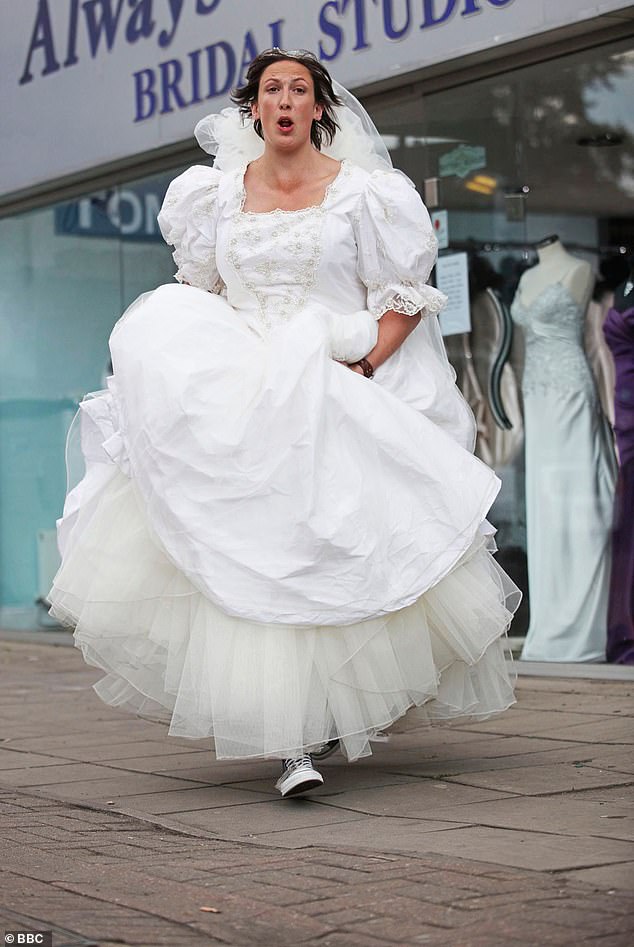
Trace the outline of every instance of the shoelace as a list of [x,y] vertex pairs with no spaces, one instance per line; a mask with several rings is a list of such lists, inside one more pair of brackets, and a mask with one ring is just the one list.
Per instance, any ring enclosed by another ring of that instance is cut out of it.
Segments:
[[306,766],[312,767],[312,759],[310,755],[305,755],[296,759],[290,759],[284,760],[284,768],[289,773],[293,772],[297,769]]

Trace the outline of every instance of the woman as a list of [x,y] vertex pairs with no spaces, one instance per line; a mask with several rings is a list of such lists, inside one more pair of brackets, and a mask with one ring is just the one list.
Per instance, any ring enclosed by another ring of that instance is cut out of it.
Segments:
[[196,137],[216,158],[214,169],[194,166],[171,183],[158,222],[173,247],[180,285],[163,286],[136,301],[117,324],[110,339],[114,370],[108,389],[82,403],[82,442],[87,475],[69,495],[59,531],[64,560],[51,593],[53,615],[76,626],[75,638],[87,661],[107,671],[95,690],[106,702],[170,722],[170,734],[195,738],[213,736],[217,758],[274,757],[284,760],[278,789],[286,797],[323,783],[309,753],[337,741],[350,760],[369,754],[371,738],[416,706],[431,719],[490,714],[514,702],[502,645],[517,592],[490,556],[491,532],[484,517],[500,485],[492,472],[472,456],[474,420],[455,387],[436,322],[445,297],[425,284],[435,260],[436,244],[427,213],[408,179],[393,171],[386,149],[360,103],[333,82],[314,55],[273,49],[256,57],[235,97],[238,107],[199,122]]

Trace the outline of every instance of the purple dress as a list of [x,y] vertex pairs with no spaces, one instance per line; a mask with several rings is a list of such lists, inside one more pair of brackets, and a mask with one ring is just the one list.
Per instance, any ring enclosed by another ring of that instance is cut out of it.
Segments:
[[615,399],[615,429],[620,465],[616,494],[612,551],[612,568],[608,612],[608,636],[606,657],[611,663],[634,665],[634,306],[622,312],[614,308],[610,309],[604,322],[604,334],[614,359],[616,370]]

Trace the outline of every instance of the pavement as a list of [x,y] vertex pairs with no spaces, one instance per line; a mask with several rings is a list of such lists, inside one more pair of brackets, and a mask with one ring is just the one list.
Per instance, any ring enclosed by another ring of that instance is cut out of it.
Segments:
[[541,676],[534,667],[518,679],[518,705],[493,720],[409,731],[377,746],[372,757],[350,765],[337,755],[321,765],[326,785],[308,799],[281,800],[272,786],[279,770],[275,762],[216,761],[207,744],[166,737],[165,727],[104,707],[90,688],[100,674],[85,666],[75,649],[6,638],[0,641],[0,931],[52,930],[54,947],[133,945],[137,947],[195,947],[214,944],[277,947],[374,947],[423,944],[446,947],[503,947],[582,944],[621,947],[634,943],[634,669],[621,669],[617,675],[578,666],[576,676]]

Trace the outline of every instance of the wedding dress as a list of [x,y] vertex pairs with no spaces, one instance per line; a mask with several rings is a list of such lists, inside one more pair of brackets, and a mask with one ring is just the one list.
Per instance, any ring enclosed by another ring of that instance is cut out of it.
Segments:
[[601,408],[597,389],[583,345],[584,311],[561,280],[548,286],[529,304],[523,300],[521,284],[511,309],[514,320],[524,329],[526,344],[525,366],[522,387],[524,397],[528,566],[530,597],[530,623],[521,657],[527,661],[592,662],[605,660],[607,605],[610,564],[609,546],[616,466],[610,426]]
[[[493,531],[484,518],[500,486],[493,472],[473,455],[473,417],[457,390],[440,341],[436,316],[445,298],[426,282],[435,260],[436,243],[427,213],[409,180],[396,172],[345,159],[320,204],[299,211],[245,212],[244,162],[219,156],[214,167],[194,166],[171,183],[158,221],[166,240],[175,247],[178,281],[137,298],[115,326],[110,342],[114,372],[107,389],[85,398],[80,411],[85,474],[69,494],[58,530],[63,561],[50,595],[53,615],[75,627],[75,640],[88,662],[106,671],[95,690],[108,703],[169,723],[171,735],[213,738],[217,757],[292,757],[337,736],[350,760],[369,753],[371,738],[416,706],[430,720],[500,712],[514,701],[504,637],[520,594],[491,557]],[[423,316],[423,321],[370,381],[340,363],[363,357],[376,343],[378,318],[389,309]]]

